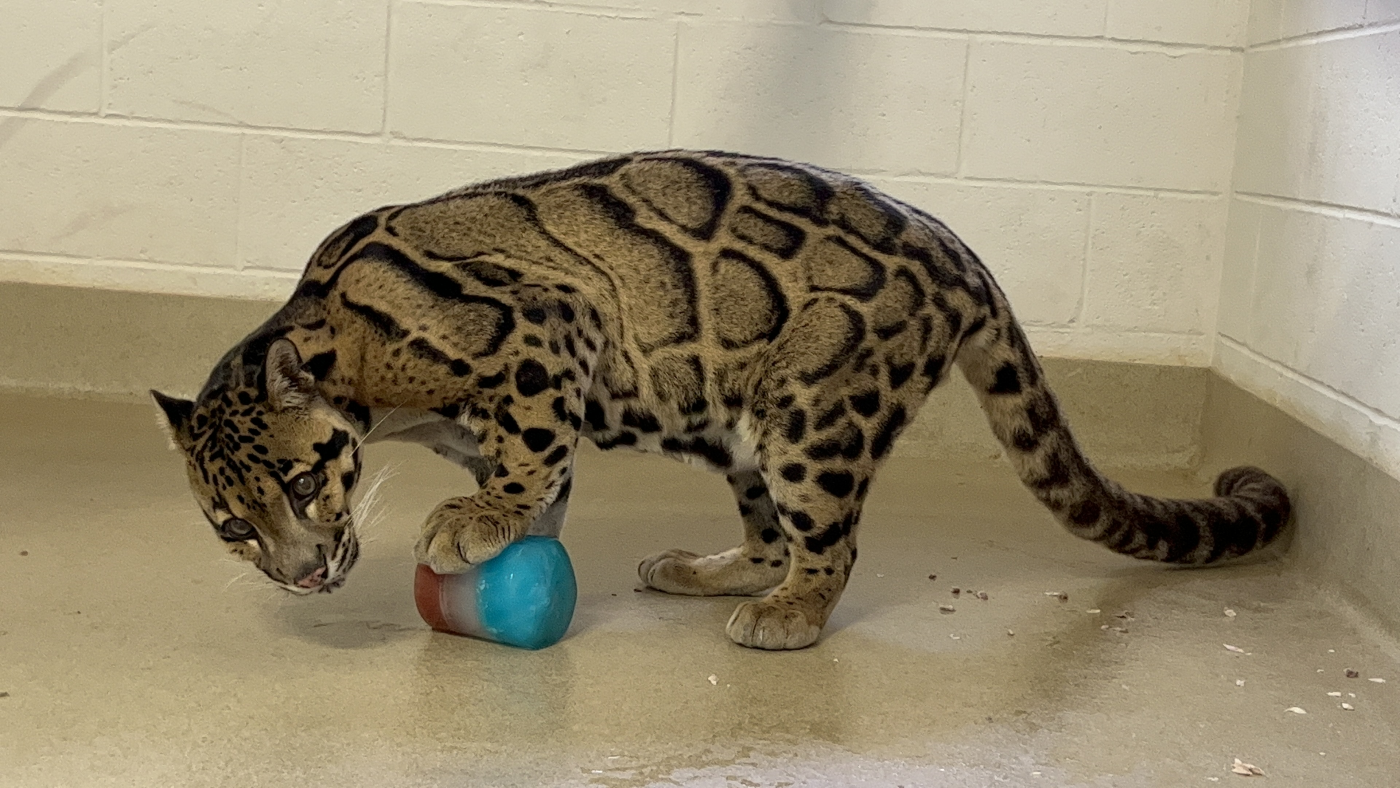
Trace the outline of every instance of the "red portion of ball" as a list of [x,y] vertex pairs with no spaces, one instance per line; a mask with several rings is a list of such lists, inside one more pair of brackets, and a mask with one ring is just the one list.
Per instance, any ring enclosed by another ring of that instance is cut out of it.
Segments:
[[443,613],[441,602],[441,590],[443,578],[431,570],[427,565],[419,564],[416,570],[414,582],[414,594],[416,606],[421,618],[434,630],[444,632],[451,631]]

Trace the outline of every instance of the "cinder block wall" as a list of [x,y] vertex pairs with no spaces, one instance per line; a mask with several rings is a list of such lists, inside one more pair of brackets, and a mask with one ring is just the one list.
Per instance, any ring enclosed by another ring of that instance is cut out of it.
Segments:
[[1342,444],[1396,478],[1400,478],[1400,3],[1393,0],[1253,0],[1244,60],[1243,96],[1229,216],[1216,365],[1225,376]]
[[0,37],[0,279],[161,292],[274,299],[284,296],[318,238],[348,217],[380,204],[421,198],[472,180],[565,165],[610,151],[676,146],[725,148],[797,158],[856,173],[947,220],[987,260],[1011,295],[1039,350],[1050,355],[1204,365],[1212,358],[1248,0],[1016,0],[574,0],[568,2],[421,0],[8,0]]

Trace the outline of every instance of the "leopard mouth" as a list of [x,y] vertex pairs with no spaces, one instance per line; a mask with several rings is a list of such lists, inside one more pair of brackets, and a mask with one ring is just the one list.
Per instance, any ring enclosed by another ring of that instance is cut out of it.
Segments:
[[287,582],[270,572],[264,571],[275,585],[297,596],[306,596],[317,593],[330,593],[344,586],[348,575],[360,556],[360,545],[351,528],[347,527],[335,547],[325,559],[325,578],[322,582],[312,585],[304,585]]
[[301,586],[274,579],[274,584],[286,591],[297,596],[308,596],[319,593],[330,593],[344,586],[346,581],[346,573],[343,569],[340,573],[315,586]]

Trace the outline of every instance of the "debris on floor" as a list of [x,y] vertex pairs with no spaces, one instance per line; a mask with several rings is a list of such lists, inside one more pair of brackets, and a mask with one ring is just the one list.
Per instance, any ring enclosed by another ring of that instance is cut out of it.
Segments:
[[1371,682],[1381,684],[1386,683],[1386,679],[1382,678],[1372,677],[1374,678],[1367,679]]
[[1228,644],[1222,644],[1224,648],[1231,652],[1243,654],[1246,653],[1244,649]]
[[989,600],[989,595],[984,591],[977,591],[976,596],[979,600],[984,601]]
[[5,698],[10,697],[10,693],[7,691],[3,692],[0,692],[0,698]]
[[1098,614],[1102,612],[1101,609],[1095,608],[1093,609],[1089,609],[1085,611],[1088,614]]
[[1286,708],[1286,711],[1296,714],[1301,715],[1307,714],[1306,710],[1297,706]]
[[940,613],[949,614],[955,612],[954,606],[941,604],[937,607]]
[[937,579],[937,575],[935,574],[928,574],[928,579],[932,581]]
[[1342,693],[1340,692],[1329,692],[1326,694],[1330,697],[1341,697]]
[[1264,772],[1258,767],[1252,764],[1242,762],[1239,758],[1235,758],[1231,771],[1236,774],[1244,776],[1264,776]]
[[718,680],[716,674],[712,674],[706,678],[711,684],[717,686]]
[[1241,687],[1245,686],[1246,680],[1242,679],[1235,680],[1235,684],[1237,687]]
[[1359,672],[1353,669],[1345,669],[1345,676],[1348,678],[1359,678],[1360,675]]
[[1230,618],[1234,618],[1238,615],[1233,609],[1227,608],[1223,611],[1225,616]]
[[1043,593],[1047,596],[1059,598],[1059,601],[1064,602],[1068,601],[1069,596],[1066,592],[1060,591],[1047,591]]
[[1343,701],[1340,705],[1343,710],[1352,711],[1356,708],[1351,704]]
[[953,587],[951,590],[952,595],[955,597],[959,596],[962,590],[958,587]]

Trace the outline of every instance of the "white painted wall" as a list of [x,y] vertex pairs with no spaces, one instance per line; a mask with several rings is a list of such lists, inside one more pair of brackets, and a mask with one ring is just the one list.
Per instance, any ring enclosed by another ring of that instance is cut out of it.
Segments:
[[1222,373],[1400,478],[1400,0],[1253,0],[1244,61],[1243,95],[1221,291],[1216,366]]
[[0,28],[0,279],[273,299],[283,297],[317,240],[348,217],[381,204],[422,198],[476,179],[566,165],[604,152],[675,146],[716,147],[798,158],[862,175],[948,221],[995,269],[1042,353],[1203,365],[1211,360],[1249,0],[532,0],[5,0],[6,24]]

